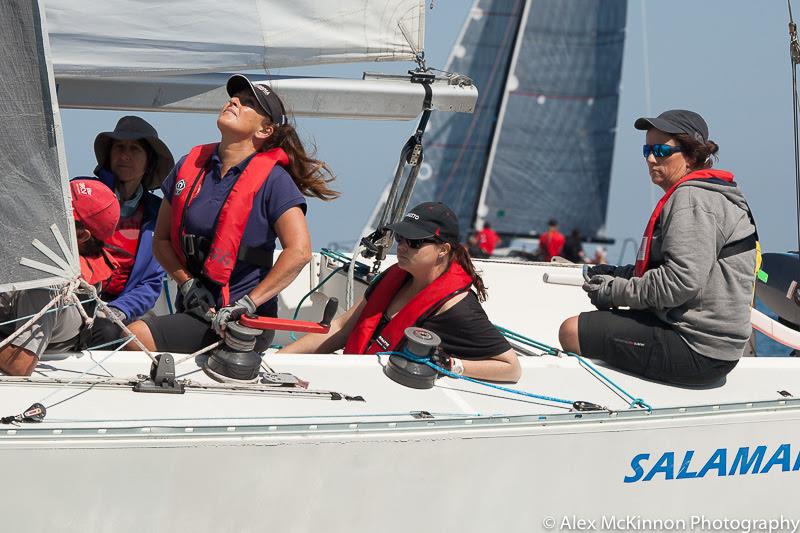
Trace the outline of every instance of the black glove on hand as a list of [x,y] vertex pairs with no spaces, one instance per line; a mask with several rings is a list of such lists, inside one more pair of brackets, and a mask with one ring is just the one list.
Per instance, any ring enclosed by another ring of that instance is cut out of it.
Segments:
[[228,322],[238,320],[243,314],[255,314],[257,307],[254,301],[247,295],[245,295],[234,303],[224,307],[217,312],[212,322],[212,327],[217,334],[221,336],[226,327]]
[[613,307],[612,296],[612,284],[615,277],[608,275],[595,275],[587,282],[582,285],[583,290],[587,292],[591,302],[597,309],[602,310],[610,309]]
[[183,303],[184,311],[194,315],[205,320],[211,321],[210,309],[216,305],[215,299],[209,290],[203,286],[199,280],[192,278],[185,282],[180,286],[180,290],[183,297]]
[[600,264],[588,268],[587,273],[589,277],[600,275],[610,275],[610,276],[628,279],[632,278],[634,273],[634,265],[627,265],[619,266],[607,264]]
[[451,371],[453,366],[452,357],[445,353],[439,349],[437,349],[430,359],[432,363],[446,370]]

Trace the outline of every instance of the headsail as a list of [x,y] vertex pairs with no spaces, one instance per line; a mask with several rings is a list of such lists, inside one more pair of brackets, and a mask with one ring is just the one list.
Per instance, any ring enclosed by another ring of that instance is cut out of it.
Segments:
[[4,229],[0,242],[0,292],[59,283],[76,275],[79,271],[63,147],[62,133],[51,70],[48,63],[49,49],[41,3],[22,0],[14,0],[3,3],[3,15],[0,19],[0,79],[4,80],[0,86],[0,187],[4,191],[0,203],[0,228]]
[[468,73],[482,90],[474,116],[439,116],[431,125],[422,176],[430,179],[418,183],[411,204],[429,200],[441,200],[455,209],[464,228],[473,227],[479,217],[491,221],[495,230],[509,235],[545,230],[548,218],[556,217],[567,231],[577,227],[584,235],[595,236],[604,230],[617,112],[627,2],[614,0],[517,0],[513,1],[477,0],[446,69]]
[[341,0],[331,1],[309,0],[172,0],[168,2],[121,0],[105,0],[88,4],[82,0],[48,0],[47,16],[54,53],[55,72],[59,77],[67,75],[94,77],[256,70],[331,63],[412,60],[416,51],[424,48],[424,0]]

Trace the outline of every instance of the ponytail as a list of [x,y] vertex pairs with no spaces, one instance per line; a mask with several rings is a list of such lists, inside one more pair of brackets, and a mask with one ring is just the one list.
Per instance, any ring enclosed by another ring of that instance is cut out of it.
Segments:
[[315,153],[307,154],[303,145],[297,134],[296,130],[292,124],[281,125],[273,124],[274,130],[273,134],[268,138],[259,151],[264,151],[278,147],[283,149],[287,154],[289,161],[286,169],[304,196],[313,196],[326,201],[332,200],[340,196],[339,192],[332,189],[327,185],[335,179],[334,174],[326,163],[315,158]]
[[462,268],[472,279],[472,284],[480,302],[484,302],[487,298],[487,290],[481,277],[476,270],[466,246],[459,244],[450,243],[451,245],[450,262],[454,261],[459,264]]

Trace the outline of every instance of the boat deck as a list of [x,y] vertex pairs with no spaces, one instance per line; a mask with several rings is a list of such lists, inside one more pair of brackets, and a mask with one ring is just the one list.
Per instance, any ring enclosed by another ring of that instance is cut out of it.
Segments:
[[[44,423],[34,425],[41,428],[267,426],[420,421],[432,416],[436,420],[487,417],[540,416],[544,420],[571,413],[571,405],[520,395],[461,380],[442,378],[429,390],[411,389],[393,382],[381,372],[385,357],[345,355],[267,355],[264,360],[277,372],[288,372],[309,383],[307,389],[259,386],[259,390],[225,389],[206,375],[192,359],[176,366],[176,378],[192,382],[181,395],[136,393],[124,382],[149,371],[149,359],[140,352],[119,352],[97,365],[109,352],[97,352],[57,356],[41,363],[30,380],[0,377],[0,403],[4,416],[18,413],[37,401],[48,407]],[[648,381],[593,363],[602,373],[634,397],[642,399],[656,410],[677,408],[713,410],[722,405],[789,401],[800,396],[800,360],[789,358],[750,358],[743,360],[722,384],[706,388],[680,388]],[[517,384],[508,386],[525,392],[568,400],[591,402],[615,412],[646,410],[629,407],[629,399],[582,367],[573,357],[522,357],[523,379]]]

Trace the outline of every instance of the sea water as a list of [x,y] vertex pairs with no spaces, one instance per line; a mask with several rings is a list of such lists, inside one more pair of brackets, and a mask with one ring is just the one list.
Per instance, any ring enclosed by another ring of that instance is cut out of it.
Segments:
[[[756,338],[756,352],[757,356],[771,357],[782,356],[788,356],[792,350],[759,332],[755,332]],[[756,299],[756,309],[764,313],[775,320],[778,316],[768,308],[758,299]]]

